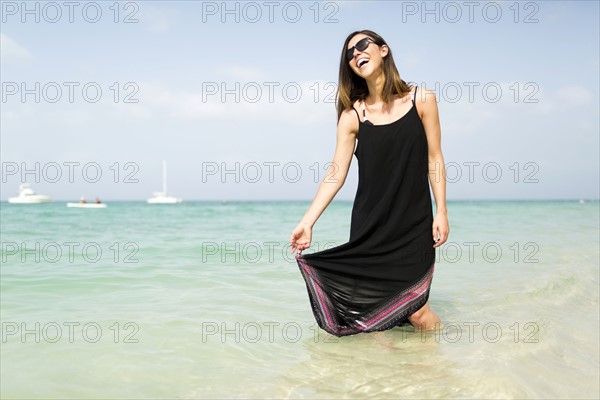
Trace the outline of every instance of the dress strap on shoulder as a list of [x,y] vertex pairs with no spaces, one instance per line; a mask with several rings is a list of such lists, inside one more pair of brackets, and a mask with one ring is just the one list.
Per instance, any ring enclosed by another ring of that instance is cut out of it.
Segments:
[[358,112],[354,106],[352,107],[355,112],[356,112],[359,123],[360,123],[360,116]]
[[417,105],[415,104],[416,102],[416,96],[418,87],[416,85],[415,88],[413,96],[413,100],[412,100],[414,105]]
[[[366,112],[366,107],[364,98],[361,102],[361,106],[363,115],[363,123],[366,125],[373,125],[373,123],[367,119]],[[359,119],[360,121],[360,118]]]

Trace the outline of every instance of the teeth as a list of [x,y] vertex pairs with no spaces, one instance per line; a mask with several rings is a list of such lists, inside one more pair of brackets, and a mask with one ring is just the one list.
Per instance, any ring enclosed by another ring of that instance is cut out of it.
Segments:
[[370,60],[362,58],[364,59],[359,59],[357,62],[357,64],[359,68],[363,66],[364,64],[368,63],[368,61]]

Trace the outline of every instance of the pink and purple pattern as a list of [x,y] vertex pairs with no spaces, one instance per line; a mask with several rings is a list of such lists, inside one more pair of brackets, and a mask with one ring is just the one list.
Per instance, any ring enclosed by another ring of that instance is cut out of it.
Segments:
[[316,270],[305,261],[299,252],[296,259],[307,286],[314,315],[320,327],[329,333],[337,336],[341,336],[391,329],[404,319],[422,307],[425,303],[428,296],[434,270],[434,264],[432,264],[427,273],[413,285],[358,319],[351,321],[340,321],[332,304],[331,299],[325,290]]

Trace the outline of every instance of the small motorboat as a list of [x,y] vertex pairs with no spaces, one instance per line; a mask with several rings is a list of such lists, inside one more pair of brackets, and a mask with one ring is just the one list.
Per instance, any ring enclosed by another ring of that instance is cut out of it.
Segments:
[[14,204],[35,204],[51,202],[52,200],[50,196],[44,195],[36,194],[28,183],[24,183],[19,186],[19,192],[18,196],[9,198],[7,202]]
[[67,207],[76,208],[107,208],[107,204],[101,203],[73,203],[69,202],[68,204],[67,202]]
[[107,208],[107,205],[103,203],[97,198],[96,198],[95,202],[91,203],[86,202],[86,200],[82,197],[81,197],[79,202],[77,203],[71,202],[67,203],[67,207],[76,208]]

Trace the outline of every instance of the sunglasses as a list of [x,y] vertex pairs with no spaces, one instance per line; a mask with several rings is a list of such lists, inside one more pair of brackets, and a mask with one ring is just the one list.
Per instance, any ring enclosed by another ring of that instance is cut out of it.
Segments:
[[354,46],[346,50],[346,55],[347,61],[351,61],[354,57],[354,49],[356,49],[361,52],[367,49],[369,42],[371,42],[376,43],[373,39],[369,37],[365,37],[357,42]]

